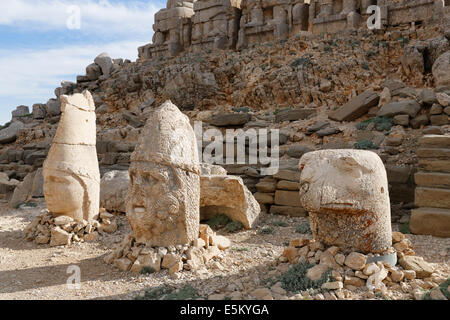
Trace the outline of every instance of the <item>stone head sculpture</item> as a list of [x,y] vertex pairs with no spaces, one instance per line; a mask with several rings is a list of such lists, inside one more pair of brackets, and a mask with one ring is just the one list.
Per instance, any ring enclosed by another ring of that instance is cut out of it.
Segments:
[[55,137],[43,166],[44,188],[43,188],[48,210],[57,216],[62,215],[68,216],[77,221],[94,219],[99,211],[100,176],[96,148],[96,125],[95,104],[89,91],[85,91],[81,94],[75,94],[71,96],[60,96],[61,102],[62,114]]
[[354,251],[379,253],[387,249],[392,245],[390,203],[386,171],[382,162],[378,155],[370,151],[354,150],[323,150],[305,154],[301,159],[299,164],[301,172],[300,183],[300,199],[303,206],[310,214],[311,228],[315,238],[330,245],[336,245],[347,251]]
[[167,246],[189,243],[198,237],[200,214],[199,210],[200,194],[200,168],[195,134],[187,116],[181,113],[179,109],[168,100],[152,113],[144,128],[138,145],[131,158],[129,191],[127,198],[127,217],[129,221],[135,238],[138,243],[143,243],[153,246]]

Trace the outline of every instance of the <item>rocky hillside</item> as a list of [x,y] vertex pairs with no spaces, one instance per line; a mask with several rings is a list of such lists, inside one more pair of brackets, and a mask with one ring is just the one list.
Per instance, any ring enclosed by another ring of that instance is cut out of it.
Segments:
[[298,159],[309,150],[332,148],[349,148],[370,149],[378,153],[386,164],[390,181],[392,202],[405,203],[400,208],[409,209],[414,199],[413,173],[417,170],[416,142],[424,132],[442,134],[450,131],[449,73],[450,33],[445,26],[397,27],[388,30],[370,31],[366,29],[342,32],[332,35],[314,35],[304,32],[286,41],[260,43],[239,51],[210,51],[199,53],[185,52],[174,58],[156,58],[134,62],[112,59],[106,54],[99,55],[86,69],[86,75],[77,77],[77,84],[65,81],[55,91],[56,98],[51,99],[45,104],[34,104],[31,109],[22,105],[14,111],[12,121],[4,126],[0,132],[0,167],[4,188],[10,191],[30,173],[41,167],[57,127],[60,113],[59,95],[89,90],[94,96],[97,115],[97,149],[102,172],[113,169],[126,170],[148,112],[169,98],[194,121],[203,121],[203,129],[216,128],[223,130],[230,128],[265,128],[280,129],[280,172],[274,177],[261,176],[260,165],[223,165],[232,174],[240,175],[265,210],[277,213],[305,215],[298,203],[291,201],[290,195],[298,190],[297,167]]

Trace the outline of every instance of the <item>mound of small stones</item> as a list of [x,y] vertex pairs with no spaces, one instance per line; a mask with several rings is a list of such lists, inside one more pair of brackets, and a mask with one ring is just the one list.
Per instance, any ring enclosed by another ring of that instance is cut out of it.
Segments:
[[[307,239],[293,239],[280,258],[281,262],[288,262],[294,264],[304,262],[315,264],[307,273],[307,277],[314,281],[319,280],[325,272],[331,272],[334,281],[323,284],[322,289],[334,291],[340,291],[344,288],[351,291],[362,289],[367,292],[368,298],[372,297],[377,294],[385,294],[388,289],[398,289],[404,292],[410,288],[408,282],[415,280],[422,289],[432,289],[438,286],[437,282],[442,282],[446,280],[433,277],[433,267],[421,257],[415,255],[412,242],[399,232],[393,232],[393,248],[382,255],[388,255],[396,252],[398,263],[393,265],[385,261],[380,261],[380,255],[367,255],[357,252],[345,254],[336,246],[328,247],[318,241]],[[418,290],[412,295],[423,295],[423,290]],[[439,290],[434,291],[439,294]]]
[[130,271],[136,273],[149,273],[158,272],[162,269],[168,269],[169,274],[173,275],[183,270],[194,271],[205,267],[206,263],[218,256],[225,250],[232,246],[230,240],[223,236],[218,235],[207,225],[200,225],[199,238],[195,240],[190,244],[165,247],[151,247],[141,243],[137,243],[135,239],[132,235],[127,236],[119,247],[110,254],[105,257],[104,261],[109,264],[113,264],[122,271]]
[[40,216],[37,217],[26,227],[25,231],[26,239],[29,241],[33,241],[39,244],[50,244],[50,246],[58,246],[69,245],[74,242],[95,241],[99,237],[101,233],[114,233],[118,227],[115,216],[105,211],[100,212],[98,220],[84,221],[80,222],[74,221],[71,217],[65,216],[61,216],[55,217],[52,213],[45,209]]

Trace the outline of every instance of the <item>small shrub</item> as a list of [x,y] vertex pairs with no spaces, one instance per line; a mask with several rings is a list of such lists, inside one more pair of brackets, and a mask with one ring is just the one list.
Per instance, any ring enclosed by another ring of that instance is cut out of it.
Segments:
[[154,288],[150,288],[146,290],[144,296],[142,297],[138,296],[133,299],[137,300],[157,300],[161,299],[164,295],[171,293],[174,289],[170,287],[166,287],[160,286],[162,287]]
[[362,150],[379,149],[379,146],[375,145],[372,141],[365,139],[367,140],[358,141],[360,142],[355,143],[354,148],[357,149]]
[[173,291],[165,296],[163,300],[195,300],[199,298],[200,298],[200,296],[195,288],[190,285],[187,285],[182,288],[176,291]]
[[369,64],[366,62],[362,62],[361,67],[362,65],[362,68],[366,70],[370,70]]
[[357,124],[354,126],[359,130],[366,130],[369,125],[369,124],[374,123],[375,127],[376,130],[381,132],[382,131],[390,131],[393,125],[393,118],[387,117],[376,117],[374,118],[368,119]]
[[133,299],[138,300],[194,300],[200,298],[197,290],[190,285],[187,285],[182,288],[177,290],[172,287],[168,287],[162,286],[155,288],[150,288],[145,291],[145,295],[142,297],[138,296]]
[[371,50],[369,50],[366,54],[366,58],[369,59],[373,57],[374,55],[375,57],[377,53],[375,51]]
[[281,227],[288,227],[288,224],[286,222],[280,221],[275,221],[271,223],[272,226]]
[[232,109],[232,111],[240,113],[242,112],[243,113],[247,113],[251,110],[247,107],[242,107],[238,108],[236,107]]
[[239,248],[234,248],[231,250],[235,251],[240,252],[245,252],[249,251],[249,249],[245,247],[241,247]]
[[266,227],[261,229],[257,232],[260,234],[266,235],[267,234],[274,234],[275,232],[275,230],[271,227]]
[[439,287],[444,296],[448,299],[450,299],[450,291],[448,289],[450,285],[450,278],[447,279],[447,280],[439,285]]
[[291,110],[293,109],[289,107],[286,108],[281,109],[277,109],[272,113],[275,115],[276,115],[281,112]]
[[207,224],[214,230],[216,230],[224,227],[232,221],[230,218],[223,214],[219,214],[208,220],[206,223]]
[[307,66],[311,64],[310,60],[307,58],[305,58],[301,57],[303,58],[298,58],[296,59],[291,63],[291,67],[294,69],[298,68],[300,66]]
[[410,230],[409,223],[410,222],[405,223],[399,226],[399,231],[404,234],[410,234]]
[[303,223],[298,226],[297,227],[295,231],[296,233],[305,234],[312,234],[312,232],[310,228],[310,226],[308,222],[304,222],[306,223]]
[[310,280],[306,275],[308,269],[312,268],[316,264],[311,264],[306,262],[302,262],[294,265],[283,275],[279,279],[282,284],[282,288],[288,291],[295,293],[310,289],[320,289],[323,284],[331,280],[331,270],[326,271],[319,280],[315,281]]
[[33,208],[37,207],[37,203],[31,202],[22,202],[17,205],[16,206],[15,208],[17,209],[21,207],[28,207]]
[[225,226],[225,230],[231,233],[234,233],[243,229],[244,227],[242,223],[237,221],[232,221]]
[[140,274],[151,274],[156,272],[156,270],[155,269],[151,267],[146,267],[146,266],[142,268],[140,272]]

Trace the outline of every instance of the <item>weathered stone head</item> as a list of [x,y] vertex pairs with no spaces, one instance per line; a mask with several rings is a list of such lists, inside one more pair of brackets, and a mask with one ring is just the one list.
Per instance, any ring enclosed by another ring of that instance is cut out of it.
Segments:
[[181,113],[179,109],[169,101],[156,109],[148,120],[136,149],[131,158],[129,191],[127,198],[127,216],[137,243],[145,243],[152,246],[165,246],[189,243],[198,237],[200,214],[199,210],[200,196],[200,170],[196,138],[187,116]]
[[81,94],[75,94],[71,96],[61,95],[61,102],[62,114],[55,137],[43,166],[44,187],[43,188],[48,210],[57,216],[63,215],[71,217],[76,221],[89,220],[95,218],[99,211],[100,176],[96,148],[96,125],[95,104],[89,91],[85,91]]
[[300,199],[304,207],[310,214],[311,228],[315,238],[330,245],[335,245],[349,251],[372,252],[376,253],[384,251],[392,245],[391,228],[390,203],[386,171],[382,162],[378,155],[372,152],[359,150],[323,150],[305,154],[301,159],[299,164],[301,172],[300,183]]

